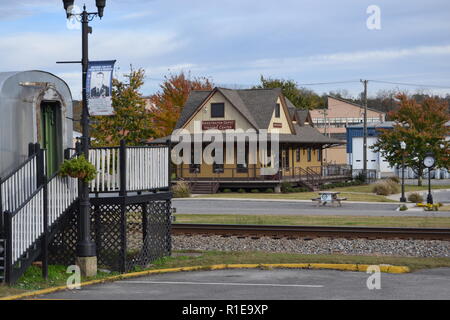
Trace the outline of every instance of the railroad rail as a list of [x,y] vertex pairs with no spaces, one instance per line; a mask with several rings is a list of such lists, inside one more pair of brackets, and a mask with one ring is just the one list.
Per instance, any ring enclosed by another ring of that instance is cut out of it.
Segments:
[[172,226],[172,235],[211,235],[232,236],[257,238],[261,237],[282,238],[315,238],[319,237],[342,238],[349,238],[353,239],[357,238],[378,239],[413,239],[436,240],[450,240],[450,229],[440,228],[407,228],[385,227],[351,227],[329,226],[297,226],[275,225],[233,225],[211,224],[182,224],[174,223]]

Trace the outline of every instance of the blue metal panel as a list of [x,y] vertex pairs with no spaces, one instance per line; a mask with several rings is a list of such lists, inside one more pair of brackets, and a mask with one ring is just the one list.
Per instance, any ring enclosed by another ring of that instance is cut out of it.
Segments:
[[[363,127],[357,126],[359,127],[347,127],[347,145],[346,147],[347,153],[352,153],[352,139],[355,137],[363,137],[364,134]],[[380,133],[379,129],[393,129],[390,127],[385,127],[379,126],[381,127],[369,127],[367,128],[367,132],[369,137],[378,136]]]

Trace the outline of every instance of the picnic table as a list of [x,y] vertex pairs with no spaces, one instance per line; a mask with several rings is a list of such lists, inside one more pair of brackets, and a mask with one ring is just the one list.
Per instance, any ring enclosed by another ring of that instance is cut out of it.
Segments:
[[317,201],[317,206],[324,205],[324,207],[327,203],[331,203],[334,207],[336,203],[337,204],[342,207],[341,201],[347,200],[347,198],[345,198],[339,197],[340,192],[334,191],[320,191],[322,192],[318,192],[319,196],[319,197],[311,199],[314,201]]

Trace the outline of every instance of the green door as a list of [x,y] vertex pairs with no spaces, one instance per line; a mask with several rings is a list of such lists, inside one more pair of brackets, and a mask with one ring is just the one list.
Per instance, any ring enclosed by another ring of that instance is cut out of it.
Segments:
[[42,139],[41,143],[43,147],[46,151],[46,158],[47,176],[50,177],[58,170],[59,160],[58,162],[59,157],[58,156],[59,152],[58,143],[58,138],[57,131],[58,133],[57,122],[57,106],[54,104],[47,103],[49,104],[42,104],[41,108],[42,122]]

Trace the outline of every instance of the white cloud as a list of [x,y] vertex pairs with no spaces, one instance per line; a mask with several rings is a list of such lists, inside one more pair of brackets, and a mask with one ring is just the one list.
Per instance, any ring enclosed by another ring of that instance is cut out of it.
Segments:
[[450,45],[445,45],[441,46],[421,46],[412,48],[396,49],[390,49],[366,51],[343,52],[339,53],[324,54],[305,56],[270,59],[259,59],[248,64],[248,67],[253,68],[274,69],[287,68],[291,68],[294,66],[314,66],[320,64],[351,65],[357,62],[365,62],[372,63],[386,60],[390,60],[414,56],[450,55]]

